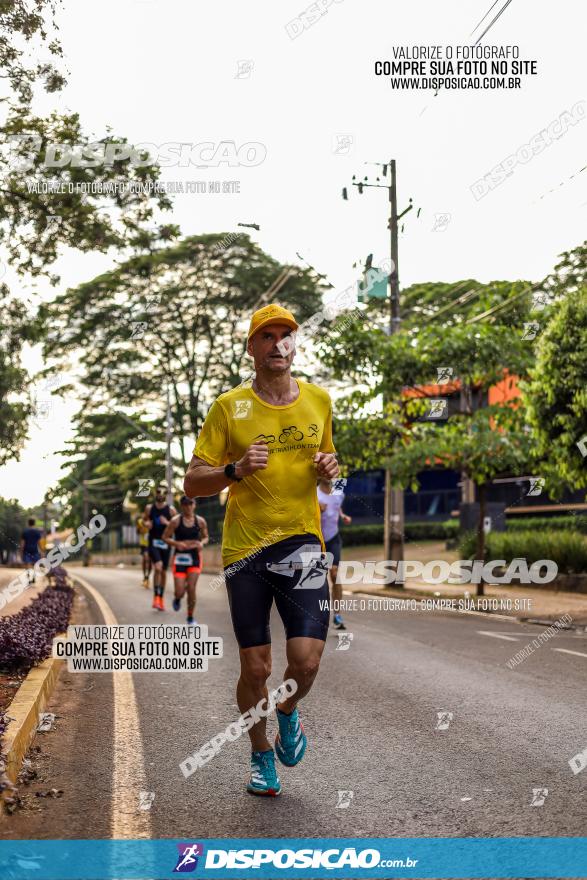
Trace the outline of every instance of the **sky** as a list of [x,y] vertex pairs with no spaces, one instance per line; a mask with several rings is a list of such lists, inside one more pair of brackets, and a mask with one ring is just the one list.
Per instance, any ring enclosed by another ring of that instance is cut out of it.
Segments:
[[[69,82],[61,96],[40,100],[39,109],[78,110],[85,130],[101,138],[108,129],[134,143],[254,143],[264,160],[253,167],[166,167],[161,177],[167,181],[240,181],[240,193],[186,193],[175,196],[172,218],[186,236],[206,232],[239,232],[238,223],[257,223],[261,230],[248,232],[266,251],[282,261],[299,262],[296,252],[343,289],[358,277],[352,264],[373,252],[376,263],[389,255],[387,191],[371,189],[361,195],[350,186],[352,176],[375,178],[381,169],[374,164],[396,158],[399,211],[414,202],[399,241],[399,274],[402,287],[418,281],[521,279],[539,280],[551,270],[559,254],[582,242],[587,204],[587,172],[571,178],[584,164],[586,82],[583,68],[584,12],[578,0],[564,0],[555,8],[525,0],[513,0],[482,43],[520,46],[520,58],[537,61],[537,75],[522,78],[522,89],[432,91],[392,90],[388,77],[373,74],[376,60],[393,60],[393,46],[471,45],[470,33],[491,5],[490,0],[418,0],[412,3],[341,0],[328,4],[323,15],[305,29],[299,23],[304,3],[230,0],[215,5],[173,0],[104,0],[98,7],[66,0],[57,14]],[[28,505],[40,502],[46,489],[56,481],[63,459],[56,454],[70,435],[76,400],[55,401],[47,417],[31,424],[30,437],[19,461],[0,467],[0,494]],[[90,278],[113,264],[112,256],[65,251],[59,261],[62,289]],[[529,159],[522,148],[537,134],[579,104],[565,131]],[[517,156],[510,175],[478,200],[470,188],[509,156]],[[39,350],[25,350],[25,364],[33,375],[42,365]],[[349,201],[341,200],[342,186],[349,187]],[[45,299],[56,294],[40,285]]]

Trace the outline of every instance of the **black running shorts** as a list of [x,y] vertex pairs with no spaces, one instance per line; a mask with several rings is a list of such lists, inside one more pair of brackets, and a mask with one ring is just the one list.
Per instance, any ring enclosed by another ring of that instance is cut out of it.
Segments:
[[270,612],[274,600],[285,629],[286,638],[309,637],[325,641],[329,623],[327,570],[320,543],[316,535],[307,534],[290,537],[265,548],[257,554],[226,567],[224,571],[234,632],[241,648],[270,644]]
[[338,566],[340,562],[342,547],[342,542],[340,533],[338,532],[331,539],[325,542],[326,552],[332,553],[333,558],[332,563],[333,566]]
[[173,563],[173,571],[174,577],[181,578],[187,577],[187,574],[195,572],[199,574],[201,571],[201,559],[197,550],[190,550],[188,551],[176,551]]
[[169,545],[165,545],[165,548],[157,545],[157,542],[164,543],[161,539],[154,539],[149,546],[149,554],[153,563],[162,562],[163,569],[167,570],[169,563],[171,549]]

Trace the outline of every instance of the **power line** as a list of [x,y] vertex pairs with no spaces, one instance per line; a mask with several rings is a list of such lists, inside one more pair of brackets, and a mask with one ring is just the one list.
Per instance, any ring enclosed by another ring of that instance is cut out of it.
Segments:
[[[486,288],[480,285],[479,287],[470,289],[458,297],[436,311],[431,315],[427,316],[422,323],[429,323],[435,320],[438,316],[451,309],[459,307],[469,302],[477,296],[484,292],[488,292]],[[459,287],[468,282],[463,282],[452,291],[454,293]]]
[[534,289],[537,289],[543,282],[538,282],[524,288],[523,290],[513,296],[480,314],[469,319],[466,323],[473,323],[495,314],[497,312],[510,307],[513,303]]
[[490,8],[481,19],[477,24],[471,33],[470,36],[472,36],[493,9],[500,1],[501,0],[495,0],[495,1]]
[[507,0],[507,1],[491,22],[481,35],[476,41],[474,45],[478,44],[488,32],[510,4],[513,0]]

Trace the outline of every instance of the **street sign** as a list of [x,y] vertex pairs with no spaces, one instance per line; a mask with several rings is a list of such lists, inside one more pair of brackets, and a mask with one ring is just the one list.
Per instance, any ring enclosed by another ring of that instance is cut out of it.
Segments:
[[363,279],[357,282],[357,295],[359,302],[366,302],[370,299],[386,299],[388,296],[388,281],[387,276],[381,278],[381,271],[376,268],[370,268],[364,274]]

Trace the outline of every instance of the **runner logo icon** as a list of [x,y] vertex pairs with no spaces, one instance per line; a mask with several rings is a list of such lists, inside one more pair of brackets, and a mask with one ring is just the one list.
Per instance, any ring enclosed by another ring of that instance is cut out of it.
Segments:
[[198,857],[203,856],[203,845],[198,843],[183,843],[177,845],[179,852],[177,863],[172,873],[186,873],[195,871],[198,863]]
[[328,570],[332,565],[334,555],[330,552],[322,552],[320,546],[315,544],[305,544],[278,562],[270,562],[266,563],[267,570],[292,578],[297,572],[301,572],[298,582],[293,589],[320,589],[325,582]]

